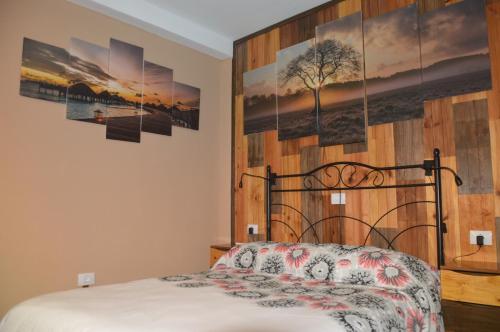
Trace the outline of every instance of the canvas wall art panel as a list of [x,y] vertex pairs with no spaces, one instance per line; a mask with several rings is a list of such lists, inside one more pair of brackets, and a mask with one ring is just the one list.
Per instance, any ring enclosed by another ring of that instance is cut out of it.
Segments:
[[144,80],[142,114],[142,131],[152,133],[163,135],[170,136],[172,131],[171,129],[172,125],[171,116],[173,97],[173,70],[144,60]]
[[70,55],[68,68],[69,76],[67,95],[67,119],[76,120],[100,124],[106,124],[106,110],[111,98],[108,88],[110,77],[108,73],[108,69],[109,53],[108,49],[73,37],[70,41],[70,47],[69,51]]
[[419,34],[418,11],[416,4],[414,4],[377,17],[370,18],[364,22],[365,68],[368,120],[368,125],[374,125],[423,117],[422,81]]
[[200,89],[189,85],[177,82],[174,82],[174,102],[172,110],[172,124],[176,126],[195,130],[199,130],[199,124],[200,104],[201,98],[200,93]]
[[20,84],[20,94],[23,96],[61,103],[66,103],[66,94],[68,83],[68,73],[66,69],[69,61],[69,54],[65,49],[27,38],[23,38],[23,45]]
[[276,62],[244,73],[243,78],[244,106],[244,135],[248,134],[262,132],[277,129],[276,79]]
[[317,134],[317,91],[316,87],[317,81],[317,71],[315,57],[315,43],[313,38],[277,52],[277,72],[278,82],[277,86],[278,134],[278,140],[284,140],[298,138]]
[[319,90],[318,101],[319,145],[323,146],[356,143],[365,141],[365,100],[362,13],[360,12],[316,27],[316,60],[318,71],[318,86]]
[[110,98],[107,109],[106,134],[106,138],[110,139],[134,142],[140,142],[141,122],[142,91],[143,87],[143,48],[123,42],[115,39],[111,39],[109,51],[109,75],[113,78],[109,80],[109,86]]
[[485,14],[485,0],[464,0],[464,1],[425,13],[421,17],[421,33],[423,76],[423,86],[424,98],[428,100],[488,90],[492,88],[490,57],[488,41],[488,29]]

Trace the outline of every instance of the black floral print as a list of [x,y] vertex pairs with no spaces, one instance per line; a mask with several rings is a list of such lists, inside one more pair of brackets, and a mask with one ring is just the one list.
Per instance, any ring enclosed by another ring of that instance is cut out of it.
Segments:
[[236,268],[253,268],[255,265],[255,260],[257,253],[257,249],[253,247],[247,247],[243,249],[242,249],[236,254],[234,262]]
[[284,272],[285,268],[283,259],[281,255],[272,255],[267,257],[260,268],[261,272],[272,274],[280,274]]
[[168,276],[160,278],[160,280],[165,281],[172,282],[176,282],[190,280],[193,278],[188,276],[182,275],[175,275],[173,276]]
[[414,301],[417,305],[420,310],[424,312],[429,312],[430,308],[430,306],[426,292],[422,287],[415,285],[404,289],[404,292],[410,296]]
[[363,292],[362,291],[362,290],[350,287],[333,287],[329,288],[323,289],[322,293],[335,296],[347,296],[359,293]]
[[357,294],[348,298],[348,301],[358,307],[365,308],[376,309],[381,310],[385,310],[385,302],[382,298],[369,294]]
[[334,245],[331,249],[331,251],[340,256],[347,255],[360,251],[363,247],[361,246],[338,245],[337,245]]
[[254,274],[250,274],[252,275],[246,275],[241,277],[241,279],[246,281],[253,282],[258,282],[270,280],[272,279],[270,276]]
[[333,259],[329,256],[322,254],[324,255],[318,255],[312,258],[311,261],[304,266],[304,271],[306,279],[325,280],[333,280],[334,276],[335,268],[335,263]]
[[206,278],[211,279],[231,279],[231,276],[227,274],[223,273],[211,273],[206,275]]
[[252,291],[247,290],[243,291],[237,291],[229,292],[226,294],[236,297],[251,299],[258,299],[263,298],[268,296],[268,294],[262,292],[256,291]]
[[369,271],[365,270],[352,270],[347,277],[344,277],[343,282],[350,284],[359,285],[370,285],[374,284],[374,278],[372,274]]
[[400,257],[400,260],[404,265],[419,281],[423,282],[427,282],[428,280],[428,276],[429,272],[425,266],[420,262],[420,260],[414,257],[405,255]]
[[177,284],[177,287],[186,288],[195,288],[206,287],[211,286],[211,284],[206,282],[184,282],[186,283],[181,283]]
[[333,312],[329,315],[344,327],[347,332],[359,332],[363,331],[377,332],[377,326],[376,322],[367,315],[363,313],[358,311],[347,310],[345,311],[339,311]]
[[383,324],[385,328],[384,327],[384,331],[391,332],[404,332],[405,330],[404,321],[396,319],[397,318],[391,318],[389,319],[384,321]]
[[277,281],[272,280],[270,281],[257,282],[252,285],[254,287],[258,289],[273,289],[281,287],[282,285],[281,283]]
[[285,287],[280,290],[282,293],[289,294],[306,294],[312,292],[312,290],[311,288],[296,286],[292,286],[294,287]]
[[259,306],[273,308],[288,308],[292,307],[303,306],[304,304],[303,302],[292,299],[280,299],[276,300],[268,300],[258,301],[257,303]]

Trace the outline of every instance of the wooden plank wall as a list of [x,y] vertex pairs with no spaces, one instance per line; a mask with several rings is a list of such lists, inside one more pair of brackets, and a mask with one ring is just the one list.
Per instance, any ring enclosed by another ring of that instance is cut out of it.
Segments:
[[[234,121],[233,154],[233,242],[246,242],[247,224],[258,224],[262,234],[265,229],[264,182],[246,177],[243,188],[238,187],[240,174],[244,172],[264,176],[266,165],[271,165],[275,172],[287,173],[304,171],[321,163],[337,161],[358,161],[382,166],[395,164],[418,163],[425,159],[432,159],[433,147],[441,148],[443,165],[459,170],[464,179],[464,186],[459,191],[454,184],[453,178],[445,174],[443,179],[444,205],[444,218],[449,230],[445,237],[445,252],[447,259],[474,251],[475,247],[468,244],[468,234],[471,229],[491,230],[494,235],[493,246],[486,247],[468,260],[496,262],[499,251],[495,235],[500,233],[497,227],[500,212],[500,0],[487,0],[487,13],[493,80],[492,91],[425,102],[425,113],[423,119],[378,125],[368,127],[366,143],[319,148],[317,136],[279,142],[275,131],[243,136],[243,72],[275,62],[277,51],[314,37],[316,26],[362,10],[364,20],[413,3],[416,0],[346,0],[332,2],[252,36],[235,42],[233,65],[233,115]],[[291,193],[275,194],[273,201],[288,204],[307,213],[313,221],[332,214],[353,216],[374,223],[386,211],[406,201],[418,199],[433,200],[432,188],[360,192],[347,192],[346,206],[331,206],[328,195]],[[390,214],[378,224],[389,237],[401,229],[423,222],[434,223],[434,206],[411,205]],[[400,237],[395,244],[400,249],[435,263],[435,229],[417,228]],[[339,217],[336,222],[325,224],[317,231],[326,241],[360,244],[367,234],[366,226]],[[273,219],[287,221],[298,234],[307,224],[297,213],[286,207],[273,207]],[[426,180],[423,172],[411,171],[391,175],[387,181],[392,184]],[[273,224],[273,241],[294,241],[293,232],[279,224]],[[421,13],[457,1],[433,0],[420,0],[419,6]],[[287,180],[282,183],[283,188],[301,185],[300,180]],[[370,244],[381,243],[377,236],[372,236]],[[306,239],[314,240],[311,232]]]

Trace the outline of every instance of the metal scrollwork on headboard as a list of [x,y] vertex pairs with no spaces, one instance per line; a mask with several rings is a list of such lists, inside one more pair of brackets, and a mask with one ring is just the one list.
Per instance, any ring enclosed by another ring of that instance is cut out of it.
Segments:
[[[299,243],[303,238],[305,233],[311,229],[317,242],[320,242],[314,226],[328,221],[337,220],[359,222],[370,229],[364,240],[365,245],[371,233],[377,234],[388,244],[388,248],[393,248],[393,244],[399,236],[412,229],[423,227],[436,227],[436,241],[438,268],[444,263],[443,233],[446,233],[446,226],[443,221],[441,171],[445,170],[453,174],[457,187],[463,182],[453,169],[441,165],[439,149],[434,149],[434,159],[425,161],[421,164],[388,166],[380,167],[358,162],[336,162],[323,165],[305,173],[285,174],[275,174],[268,165],[266,176],[255,175],[242,172],[239,185],[241,189],[243,185],[243,180],[245,176],[262,179],[266,184],[265,192],[266,202],[265,206],[266,212],[266,239],[271,242],[271,223],[274,222],[283,225],[292,231]],[[318,192],[360,190],[372,190],[402,188],[416,188],[418,187],[432,187],[434,192],[435,200],[417,200],[398,205],[384,213],[373,225],[361,219],[345,215],[328,216],[316,221],[311,221],[300,211],[294,207],[287,204],[272,202],[272,194],[282,192]],[[435,204],[435,224],[426,224],[414,225],[401,230],[391,239],[387,238],[377,227],[381,220],[398,209],[413,204]],[[294,210],[307,222],[308,226],[300,235],[286,222],[271,218],[271,208],[278,205]],[[398,171],[419,169],[425,171],[425,175],[434,177],[432,182],[400,183],[393,181],[386,182],[386,178],[394,178],[394,174]],[[301,178],[303,183],[298,187],[282,186],[275,187],[279,180]]]

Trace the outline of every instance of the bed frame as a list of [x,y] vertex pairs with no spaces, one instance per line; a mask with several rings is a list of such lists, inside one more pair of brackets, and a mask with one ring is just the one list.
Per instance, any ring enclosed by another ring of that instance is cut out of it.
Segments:
[[[271,166],[267,166],[267,173],[265,177],[246,173],[241,174],[239,186],[243,187],[243,180],[244,176],[265,180],[266,240],[272,241],[271,226],[273,222],[281,224],[290,229],[300,243],[305,234],[311,230],[314,234],[317,243],[321,242],[314,228],[319,224],[334,220],[343,220],[348,219],[358,222],[370,228],[363,244],[364,246],[373,232],[377,233],[387,244],[387,249],[394,249],[393,243],[399,236],[412,229],[420,227],[436,227],[437,268],[439,268],[445,264],[443,241],[443,234],[447,232],[446,225],[443,221],[442,206],[442,189],[441,174],[444,169],[454,175],[456,186],[462,185],[462,181],[452,168],[441,166],[439,149],[434,149],[434,158],[430,160],[424,160],[422,164],[403,165],[380,167],[357,162],[335,162],[322,165],[306,173],[284,174],[277,174],[272,171]],[[434,191],[434,201],[424,200],[418,200],[404,203],[389,210],[384,214],[372,225],[358,218],[344,215],[329,216],[316,221],[312,222],[300,211],[294,207],[284,203],[276,203],[272,202],[273,193],[298,192],[322,192],[364,190],[378,190],[400,188],[415,188],[418,187],[432,187]],[[400,208],[407,206],[412,204],[435,204],[435,224],[424,224],[414,225],[399,231],[390,241],[376,226],[384,217]],[[300,214],[301,218],[309,225],[299,236],[290,225],[281,220],[272,219],[272,206],[280,206],[291,209]],[[395,184],[386,184],[385,179],[393,172],[412,169],[425,170],[425,176],[432,177],[430,182]],[[277,181],[292,178],[302,178],[302,186],[295,188],[288,189],[277,188]],[[351,184],[352,176],[358,172],[363,172],[361,180]]]

